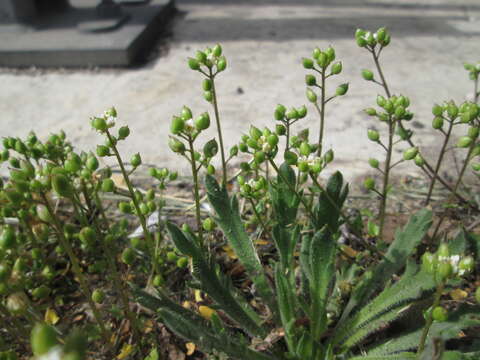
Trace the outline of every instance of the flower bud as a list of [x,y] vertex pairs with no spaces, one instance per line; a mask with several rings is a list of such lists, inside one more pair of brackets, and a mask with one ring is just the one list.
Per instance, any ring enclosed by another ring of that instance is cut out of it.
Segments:
[[213,98],[213,93],[210,91],[205,91],[204,94],[204,99],[208,102],[212,102]]
[[133,155],[130,160],[131,165],[135,168],[139,166],[142,162],[141,157],[139,153],[137,153]]
[[307,86],[314,86],[316,83],[316,79],[314,75],[309,74],[305,76],[305,82]]
[[94,117],[91,121],[91,126],[95,129],[101,132],[107,131],[108,127],[106,120],[103,118],[98,117]]
[[337,87],[336,91],[336,95],[338,96],[342,96],[346,94],[348,90],[349,86],[349,84],[348,83],[344,83]]
[[313,60],[309,58],[303,58],[302,61],[303,65],[305,69],[312,69],[314,66]]
[[440,262],[438,265],[437,269],[437,273],[443,281],[449,278],[453,273],[453,269],[452,265],[448,262]]
[[44,324],[37,323],[32,330],[31,335],[31,345],[33,354],[37,357],[47,354],[50,350],[52,348],[58,344],[57,337],[56,333],[52,327]]
[[457,147],[462,148],[468,148],[472,143],[472,138],[468,136],[464,136],[460,138],[457,143]]
[[438,117],[442,115],[443,113],[443,107],[437,104],[435,104],[432,108],[432,114],[436,117]]
[[200,64],[198,60],[193,58],[189,58],[188,61],[188,66],[193,70],[199,70],[200,68]]
[[300,154],[306,157],[310,155],[311,153],[311,148],[307,141],[303,141],[300,146],[299,150]]
[[217,65],[217,71],[220,72],[224,71],[225,70],[227,66],[227,62],[225,57],[222,57],[218,60]]
[[299,118],[299,115],[297,109],[293,108],[291,108],[286,114],[286,116],[288,120],[297,119]]
[[407,161],[410,160],[414,159],[418,153],[418,149],[417,147],[413,147],[404,151],[403,155],[403,159]]
[[207,129],[210,125],[210,118],[208,114],[206,112],[202,114],[195,120],[195,128],[199,131],[201,131]]
[[379,135],[378,131],[377,131],[373,129],[369,129],[367,133],[368,138],[372,141],[374,142],[378,142],[379,140]]
[[343,67],[341,62],[336,62],[338,63],[333,64],[331,68],[331,74],[336,75],[341,73]]
[[364,110],[367,114],[367,115],[371,116],[375,116],[377,113],[375,109],[373,108],[368,108]]
[[438,116],[432,120],[432,128],[436,129],[438,130],[442,128],[443,126],[444,121],[442,117]]
[[176,153],[180,153],[181,154],[185,152],[185,145],[180,141],[174,138],[170,138],[168,144],[171,150]]
[[221,56],[222,52],[222,48],[220,44],[217,44],[213,47],[212,52],[215,57],[217,57]]
[[361,73],[363,78],[368,81],[372,81],[374,79],[374,75],[373,72],[367,69],[363,69]]
[[379,162],[378,160],[374,158],[370,158],[368,161],[370,166],[373,168],[377,169],[379,166]]
[[448,318],[448,314],[446,309],[440,306],[436,306],[432,311],[432,316],[433,320],[440,322],[443,322],[447,320]]
[[126,138],[130,135],[130,130],[128,126],[123,126],[119,128],[118,133],[118,139],[121,140],[125,139]]
[[317,96],[311,89],[307,88],[306,93],[307,98],[310,102],[315,103],[317,102]]
[[215,139],[211,139],[204,145],[203,150],[205,157],[210,158],[214,157],[217,154],[218,150],[218,145],[216,140]]
[[425,161],[421,154],[419,153],[415,156],[414,161],[414,162],[417,166],[421,167],[425,165]]
[[427,272],[433,274],[437,267],[438,262],[437,259],[435,255],[429,252],[425,252],[422,256],[421,258],[422,262],[422,269]]
[[373,178],[372,178],[369,177],[364,180],[364,185],[365,189],[370,190],[376,189],[375,188],[375,182]]
[[264,162],[265,160],[265,153],[262,151],[258,151],[254,153],[254,158],[256,162],[256,163],[260,164]]

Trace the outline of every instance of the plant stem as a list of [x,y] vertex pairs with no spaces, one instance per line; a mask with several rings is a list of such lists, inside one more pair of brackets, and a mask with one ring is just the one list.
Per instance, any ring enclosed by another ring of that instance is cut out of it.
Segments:
[[218,134],[220,146],[222,163],[223,177],[222,181],[224,187],[227,183],[227,169],[225,157],[225,153],[221,128],[221,124],[219,115],[217,95],[215,85],[215,77],[212,73],[211,67],[209,70],[209,77],[211,81],[212,85],[212,95],[213,97],[212,102],[214,109],[215,116]]
[[318,145],[317,156],[320,157],[322,153],[323,142],[325,113],[325,108],[326,104],[325,97],[325,70],[324,68],[321,72],[321,107],[319,110],[317,102],[315,105],[320,114],[320,119],[319,140]]
[[391,94],[389,89],[379,62],[379,59],[378,54],[374,51],[376,50],[372,50],[372,53],[377,70],[381,79],[381,84],[383,87],[387,96],[390,98],[391,96]]
[[442,281],[442,283],[438,285],[437,289],[434,296],[434,301],[431,308],[432,311],[429,312],[428,317],[426,321],[425,327],[423,329],[417,351],[417,359],[419,359],[423,351],[424,351],[425,345],[429,331],[433,322],[433,309],[439,305],[441,296],[444,288],[444,284]]
[[259,222],[263,228],[265,231],[266,229],[266,225],[261,218],[260,215],[257,210],[254,202],[252,198],[248,198],[250,203],[252,207],[252,209]]
[[386,213],[387,200],[388,194],[389,178],[391,167],[390,165],[391,163],[393,148],[393,138],[395,131],[395,126],[396,122],[390,116],[389,123],[389,130],[387,151],[387,155],[384,170],[383,182],[382,191],[380,199],[379,212],[379,218],[380,222],[379,227],[379,238],[382,243],[383,241],[383,233],[385,221]]
[[453,121],[451,121],[450,120],[448,129],[443,143],[440,152],[435,168],[429,187],[429,188],[425,202],[425,205],[428,205],[431,199],[431,197],[433,190],[437,177],[445,152],[446,147],[450,138],[451,133],[453,128]]
[[[200,206],[199,184],[198,177],[198,170],[196,164],[194,148],[193,144],[193,140],[191,136],[188,137],[189,149],[191,157],[190,160],[194,185],[195,212],[198,234],[199,242],[203,247],[203,229],[201,221]],[[224,187],[226,183],[226,179],[224,185]]]
[[71,262],[73,271],[78,279],[82,291],[87,300],[95,318],[100,328],[103,337],[106,344],[110,344],[110,332],[107,330],[99,312],[95,304],[91,298],[91,293],[89,289],[85,278],[79,264],[79,261],[64,234],[61,224],[51,206],[45,194],[42,192],[40,194],[45,205],[53,221],[53,224],[57,231],[58,238],[62,246],[67,253]]
[[[136,198],[135,193],[128,174],[123,164],[121,157],[115,144],[115,141],[107,129],[106,134],[108,139],[112,145],[111,147],[113,151],[118,163],[122,173],[123,177],[128,189],[133,203],[136,211],[136,214],[140,221],[141,225],[151,257],[152,268],[152,272],[159,273],[158,264],[154,255],[154,243],[150,232],[148,229],[145,216],[141,213],[140,207]],[[149,282],[151,281],[153,277],[150,277]]]

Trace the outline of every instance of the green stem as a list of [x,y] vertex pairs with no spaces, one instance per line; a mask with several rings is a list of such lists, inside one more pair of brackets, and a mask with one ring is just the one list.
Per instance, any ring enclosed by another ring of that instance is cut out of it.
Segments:
[[443,143],[440,152],[439,157],[437,161],[433,175],[433,176],[430,183],[429,188],[425,202],[425,205],[428,205],[431,199],[431,197],[433,190],[437,177],[445,152],[446,147],[450,138],[453,127],[453,121],[451,121],[450,120],[448,129]]
[[286,143],[285,152],[289,151],[290,145],[290,124],[288,120],[284,123],[286,123]]
[[444,284],[442,281],[442,283],[438,285],[437,289],[434,296],[434,300],[433,304],[431,308],[432,311],[429,311],[425,326],[423,329],[417,351],[417,359],[420,359],[420,357],[424,350],[428,334],[432,324],[433,324],[433,309],[439,305],[441,297],[444,288]]
[[227,170],[224,146],[223,142],[223,138],[221,128],[221,124],[219,114],[217,97],[214,76],[212,72],[211,68],[209,68],[209,77],[211,81],[212,85],[212,93],[213,99],[212,104],[213,104],[216,122],[219,140],[220,146],[222,163],[223,177],[223,186],[226,186],[227,182]]
[[318,145],[317,156],[320,157],[322,153],[323,141],[324,131],[325,109],[326,105],[325,96],[326,96],[325,91],[325,70],[324,68],[321,72],[321,107],[319,110],[317,102],[315,105],[320,114],[320,119],[319,140]]
[[[128,174],[125,168],[122,160],[114,140],[107,129],[106,134],[109,141],[112,145],[111,147],[113,151],[118,163],[125,182],[129,191],[130,195],[136,211],[136,214],[140,221],[141,225],[151,257],[152,268],[152,272],[159,273],[158,264],[154,255],[154,244],[151,233],[148,229],[146,220],[145,216],[141,212],[139,204],[135,196],[135,193]],[[152,277],[148,280],[151,281]]]
[[[196,165],[195,154],[193,143],[193,139],[190,135],[188,138],[190,157],[191,169],[193,178],[194,186],[195,211],[198,233],[199,242],[202,247],[203,245],[203,229],[201,221],[201,216],[199,188],[198,174],[198,170]],[[224,183],[226,185],[226,179]]]
[[393,138],[395,131],[395,123],[391,116],[389,122],[389,131],[387,151],[387,155],[384,170],[383,182],[382,191],[382,196],[380,197],[379,214],[380,223],[379,226],[379,238],[383,243],[383,233],[385,221],[388,192],[389,180],[389,176],[391,168],[391,162],[393,150]]
[[51,206],[45,194],[42,191],[41,196],[43,201],[52,219],[54,227],[56,228],[58,238],[62,247],[65,249],[72,265],[73,271],[78,279],[82,291],[87,300],[95,318],[100,328],[104,340],[108,345],[110,342],[110,333],[107,329],[96,306],[91,297],[91,293],[88,287],[87,282],[81,269],[79,263],[79,261],[64,234],[61,224]]
[[263,228],[265,231],[266,229],[266,224],[265,224],[260,216],[260,215],[257,210],[254,202],[252,198],[249,197],[248,199],[252,207],[252,209],[259,222]]

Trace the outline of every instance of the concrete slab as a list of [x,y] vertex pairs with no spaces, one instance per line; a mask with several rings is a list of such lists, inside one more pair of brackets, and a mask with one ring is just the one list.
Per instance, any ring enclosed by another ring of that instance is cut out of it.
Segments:
[[[253,1],[213,0],[176,0],[181,14],[172,27],[173,36],[168,42],[160,44],[160,56],[142,68],[83,71],[0,71],[0,112],[1,136],[25,136],[32,128],[43,139],[52,131],[65,130],[77,148],[90,151],[104,139],[90,129],[89,118],[115,104],[119,114],[119,124],[129,124],[132,135],[120,145],[126,160],[138,150],[145,162],[189,173],[188,163],[170,151],[167,145],[171,117],[181,111],[182,105],[190,106],[195,115],[208,110],[213,117],[211,106],[202,99],[201,75],[188,69],[187,60],[195,51],[221,42],[228,61],[228,69],[218,77],[219,102],[225,141],[228,147],[238,143],[241,134],[248,131],[249,125],[274,127],[273,111],[277,103],[293,106],[308,105],[309,115],[296,124],[295,131],[310,127],[313,135],[318,133],[318,117],[305,98],[304,76],[307,72],[301,65],[301,57],[309,56],[315,46],[325,48],[332,43],[344,68],[342,74],[329,80],[327,91],[333,93],[337,84],[349,81],[350,89],[347,95],[328,103],[326,115],[326,146],[334,149],[336,157],[330,169],[343,171],[350,180],[371,170],[366,159],[374,156],[381,159],[384,155],[381,149],[366,138],[367,127],[377,127],[385,137],[385,125],[370,119],[362,110],[375,104],[376,95],[383,92],[381,88],[360,78],[360,70],[374,68],[369,54],[355,45],[354,30],[359,27],[375,30],[379,26],[389,26],[392,36],[392,44],[383,51],[381,60],[392,92],[409,96],[414,117],[415,141],[419,143],[422,151],[434,159],[441,144],[439,132],[431,129],[431,108],[433,103],[451,99],[461,102],[471,95],[473,88],[462,63],[480,61],[480,6],[476,0],[334,0],[257,0]],[[416,173],[417,169],[412,163],[395,169],[394,174]],[[213,127],[198,139],[199,146],[216,135]],[[451,157],[443,170],[450,171],[456,169]],[[457,135],[463,135],[466,130],[459,125]]]
[[[96,8],[98,0],[72,0],[70,10],[42,15],[28,26],[12,25],[0,25],[0,66],[74,67],[79,66],[128,66],[143,52],[149,48],[159,32],[163,30],[174,7],[172,0],[153,0],[146,5],[124,6],[125,20],[114,26],[108,26],[93,23],[97,20]],[[100,25],[104,26],[105,31],[84,31],[93,28],[100,29]],[[97,21],[105,21],[103,18]]]

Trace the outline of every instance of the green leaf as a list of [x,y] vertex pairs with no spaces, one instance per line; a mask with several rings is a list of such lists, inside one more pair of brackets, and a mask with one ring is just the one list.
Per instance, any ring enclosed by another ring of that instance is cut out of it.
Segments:
[[216,222],[220,227],[239,260],[244,266],[249,276],[255,285],[259,294],[268,305],[274,314],[278,314],[276,307],[275,297],[271,287],[265,275],[263,267],[257,254],[253,243],[246,232],[240,216],[237,200],[235,196],[230,199],[225,188],[221,188],[213,176],[207,175],[205,182],[207,190],[208,199],[215,210],[217,215]]
[[369,355],[361,356],[355,356],[347,359],[350,360],[404,360],[413,359],[417,358],[415,353],[399,353],[401,354],[397,354],[385,356],[367,356]]
[[284,163],[280,166],[276,181],[271,181],[269,187],[269,192],[271,197],[274,219],[282,226],[286,226],[295,222],[299,206],[300,200],[296,193],[291,189],[295,189],[296,183],[296,176],[294,171],[288,164]]
[[300,226],[296,226],[291,229],[284,228],[286,227],[282,225],[274,225],[272,233],[274,242],[276,246],[280,258],[280,262],[284,271],[289,269],[293,272],[292,263],[294,259],[294,250],[297,243],[300,237]]
[[292,285],[289,280],[292,277],[287,274],[285,274],[281,266],[278,263],[275,270],[275,280],[277,296],[278,306],[280,312],[280,316],[285,332],[285,338],[290,352],[292,353],[295,351],[294,346],[294,342],[293,325],[296,319],[296,310],[297,306],[295,289],[294,284]]

